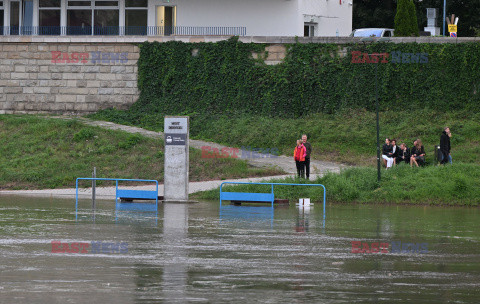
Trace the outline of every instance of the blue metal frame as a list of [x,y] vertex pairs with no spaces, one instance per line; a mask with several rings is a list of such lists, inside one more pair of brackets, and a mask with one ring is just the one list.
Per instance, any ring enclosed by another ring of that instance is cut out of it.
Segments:
[[[78,184],[79,180],[96,180],[111,181],[115,181],[116,187],[115,195],[115,199],[116,207],[119,195],[120,194],[124,195],[121,197],[136,198],[151,199],[155,199],[156,203],[156,208],[158,211],[158,180],[132,179],[126,179],[104,178],[76,178],[76,211],[78,208]],[[150,190],[124,190],[118,189],[118,182],[120,181],[146,182],[151,182],[156,184],[156,191]]]
[[[323,218],[325,222],[326,210],[326,189],[324,185],[320,184],[305,184],[283,183],[258,183],[236,182],[223,182],[220,186],[220,208],[222,204],[222,200],[230,200],[253,201],[261,201],[270,202],[273,209],[274,195],[274,186],[319,186],[323,187],[324,191],[323,196]],[[221,187],[225,184],[234,184],[257,185],[271,185],[271,193],[255,193],[233,192],[223,192]]]

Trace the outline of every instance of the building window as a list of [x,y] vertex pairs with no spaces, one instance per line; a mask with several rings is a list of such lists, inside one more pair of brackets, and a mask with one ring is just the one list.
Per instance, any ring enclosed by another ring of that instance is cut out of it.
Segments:
[[67,35],[119,35],[119,12],[118,1],[68,1],[67,6]]
[[307,37],[314,37],[315,35],[315,28],[317,24],[313,23],[304,23],[304,36]]
[[92,21],[92,10],[67,10],[67,35],[91,35],[92,33],[91,21]]
[[41,0],[43,1],[39,1],[39,7],[42,8],[60,8],[60,0]]
[[61,16],[60,5],[60,0],[42,0],[39,4],[39,35],[60,35],[60,22]]
[[147,25],[148,11],[147,13],[148,0],[126,0],[125,5],[126,6],[125,13],[125,35],[147,35]]
[[119,35],[119,10],[106,10],[102,9],[100,10],[94,10],[94,25],[95,35]]
[[4,12],[3,1],[0,1],[0,35],[4,35]]
[[125,2],[125,6],[128,8],[147,8],[148,4],[148,0],[126,0]]

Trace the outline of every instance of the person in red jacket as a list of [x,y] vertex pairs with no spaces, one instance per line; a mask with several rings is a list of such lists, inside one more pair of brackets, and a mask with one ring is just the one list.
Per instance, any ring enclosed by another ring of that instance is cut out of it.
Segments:
[[298,173],[298,177],[303,178],[305,177],[305,168],[304,163],[306,155],[306,149],[301,140],[297,140],[297,146],[295,147],[294,154],[294,159],[296,163],[297,173]]

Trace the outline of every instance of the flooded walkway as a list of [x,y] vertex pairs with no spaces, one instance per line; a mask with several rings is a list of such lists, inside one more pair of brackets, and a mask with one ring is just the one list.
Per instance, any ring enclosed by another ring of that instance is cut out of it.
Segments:
[[[328,207],[325,229],[321,208],[299,210],[295,206],[283,207],[218,206],[218,202],[201,202],[197,204],[163,204],[157,213],[116,211],[113,202],[98,202],[98,209],[93,214],[88,200],[82,201],[79,220],[75,221],[74,201],[45,198],[26,198],[0,196],[0,303],[190,303],[478,303],[480,287],[480,232],[478,228],[478,209],[349,205]],[[402,244],[423,244],[424,251],[400,250]],[[375,243],[388,243],[386,253],[373,250]],[[358,248],[365,249],[365,243],[370,250],[362,253],[354,252],[352,243]]]

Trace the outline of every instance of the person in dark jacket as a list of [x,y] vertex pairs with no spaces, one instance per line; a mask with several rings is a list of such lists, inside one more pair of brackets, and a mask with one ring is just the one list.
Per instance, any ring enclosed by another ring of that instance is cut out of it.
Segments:
[[391,139],[387,138],[385,139],[385,143],[382,148],[382,157],[384,160],[384,164],[387,169],[391,167],[393,164],[393,157],[392,159],[393,152],[393,148],[390,142],[390,140]]
[[396,157],[397,157],[400,150],[398,146],[396,144],[396,139],[392,139],[390,143],[391,143],[392,151],[390,155],[391,158],[393,158],[393,165],[396,165]]
[[308,135],[304,134],[302,136],[302,142],[306,149],[306,154],[304,163],[305,167],[306,180],[307,179],[308,181],[310,174],[310,158],[312,151],[312,147],[310,143],[308,142],[307,141],[307,136]]
[[445,127],[440,137],[440,152],[441,150],[442,158],[440,164],[445,164],[449,161],[450,155],[451,146],[450,145],[450,137],[449,135],[450,131],[449,127]]
[[416,144],[412,147],[411,151],[410,164],[412,167],[414,163],[418,168],[420,164],[422,166],[425,162],[425,155],[426,155],[424,147],[420,139],[418,139],[413,143]]
[[398,164],[404,162],[408,164],[410,161],[410,151],[406,145],[405,143],[402,143],[396,157],[396,164]]

